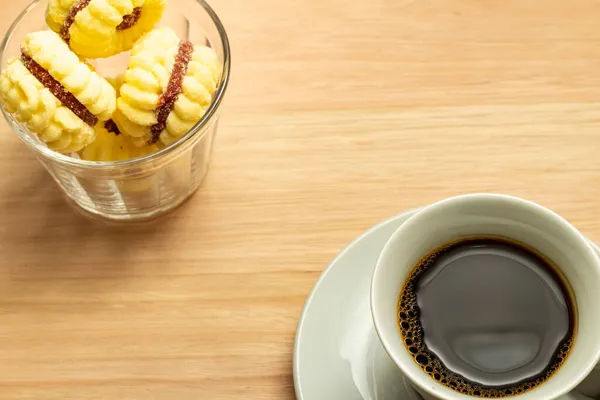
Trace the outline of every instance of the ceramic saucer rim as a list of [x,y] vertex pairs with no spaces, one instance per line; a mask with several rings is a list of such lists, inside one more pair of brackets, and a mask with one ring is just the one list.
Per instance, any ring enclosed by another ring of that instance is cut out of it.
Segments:
[[328,274],[332,269],[331,267],[337,263],[339,259],[343,258],[350,248],[373,232],[382,227],[406,216],[410,216],[423,207],[417,207],[395,215],[384,220],[376,224],[362,233],[344,247],[330,262],[314,284],[305,302],[304,306],[300,315],[299,322],[297,327],[293,350],[293,373],[295,393],[298,400],[309,400],[304,398],[301,389],[301,385],[299,381],[299,350],[305,318],[308,310],[311,305],[314,298],[322,283],[326,278]]

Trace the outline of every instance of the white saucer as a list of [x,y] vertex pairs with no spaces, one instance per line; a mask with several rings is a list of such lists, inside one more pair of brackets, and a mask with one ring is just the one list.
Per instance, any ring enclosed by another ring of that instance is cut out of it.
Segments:
[[300,319],[295,340],[293,368],[297,400],[421,400],[420,396],[414,391],[401,372],[387,355],[376,335],[370,311],[369,296],[371,277],[378,255],[393,232],[416,211],[414,210],[394,217],[374,227],[357,238],[337,256],[320,277],[309,296]]

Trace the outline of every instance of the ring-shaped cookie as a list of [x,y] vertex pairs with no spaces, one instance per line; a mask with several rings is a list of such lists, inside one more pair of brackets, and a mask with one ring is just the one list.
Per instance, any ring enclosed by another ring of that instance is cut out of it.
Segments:
[[64,153],[79,151],[94,140],[96,125],[111,118],[116,106],[116,92],[110,83],[96,73],[72,51],[56,33],[48,30],[27,34],[21,47],[21,55],[10,59],[0,74],[0,102],[8,113],[12,113],[53,150]]
[[136,41],[147,32],[153,29],[155,24],[159,22],[166,6],[166,0],[50,0],[46,13],[46,20],[49,27],[58,34],[68,43],[75,53],[87,58],[105,58],[131,49]]
[[[94,141],[83,149],[80,153],[80,157],[85,160],[92,161],[119,161],[131,159],[149,154],[157,150],[157,147],[145,144],[141,146],[137,146],[132,139],[121,133],[114,121],[111,119],[96,126],[96,136]],[[122,75],[112,79],[107,79],[112,86],[118,91],[123,81]]]
[[205,46],[195,46],[191,42],[179,39],[174,31],[168,28],[159,28],[150,32],[137,42],[133,49],[117,101],[117,110],[113,117],[122,132],[138,141],[145,141],[151,144],[168,145],[186,133],[202,118],[209,106],[219,81],[221,69],[216,53],[210,48]]

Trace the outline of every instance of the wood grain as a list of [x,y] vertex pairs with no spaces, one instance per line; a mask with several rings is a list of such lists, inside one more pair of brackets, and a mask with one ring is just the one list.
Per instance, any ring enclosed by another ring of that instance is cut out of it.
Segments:
[[[371,2],[276,0],[212,0],[212,4],[225,23],[232,41],[233,71],[209,179],[193,199],[171,215],[150,226],[117,229],[90,223],[69,209],[43,168],[3,122],[0,126],[0,304],[0,399],[87,399],[162,400],[233,399],[276,400],[294,398],[291,370],[293,338],[303,303],[317,277],[336,253],[359,233],[389,216],[445,197],[468,192],[502,192],[531,199],[558,211],[594,240],[600,240],[600,2],[596,0],[375,0]],[[19,0],[4,3],[0,24],[3,32],[26,2]]]

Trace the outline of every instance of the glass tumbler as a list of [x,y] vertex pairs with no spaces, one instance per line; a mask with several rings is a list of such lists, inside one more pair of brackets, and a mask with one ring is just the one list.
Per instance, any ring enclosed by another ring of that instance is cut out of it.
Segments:
[[[137,221],[155,218],[175,208],[191,196],[200,186],[208,170],[213,141],[217,130],[220,107],[228,82],[230,67],[230,52],[228,39],[225,30],[215,12],[202,0],[168,0],[167,8],[158,26],[167,26],[175,30],[181,39],[186,39],[196,44],[205,44],[213,48],[222,64],[222,73],[211,103],[202,119],[188,132],[169,146],[149,155],[124,161],[112,162],[95,162],[82,160],[75,156],[65,155],[52,151],[21,123],[3,109],[2,113],[11,127],[35,154],[62,190],[69,203],[85,215],[111,221]],[[0,47],[0,68],[4,68],[9,58],[20,54],[20,46],[27,33],[47,29],[45,18],[46,0],[36,0],[21,13],[9,29]],[[104,77],[113,78],[127,70],[128,54],[124,53],[113,57],[87,61]]]

